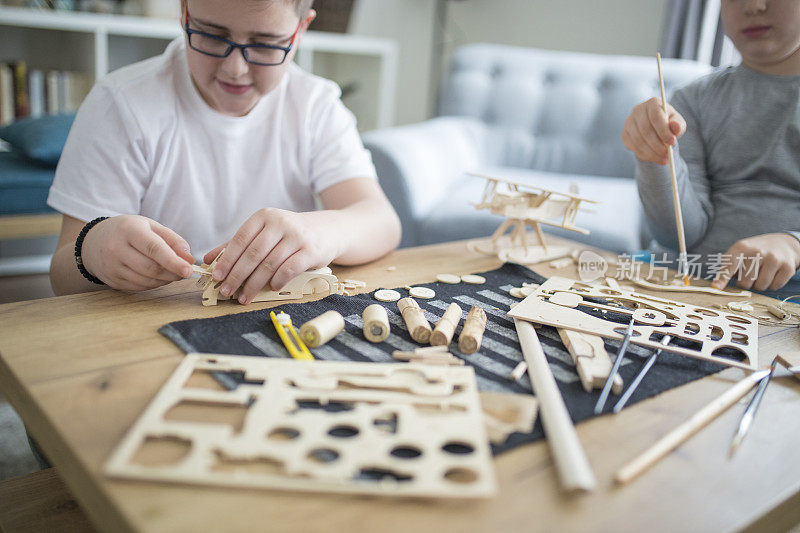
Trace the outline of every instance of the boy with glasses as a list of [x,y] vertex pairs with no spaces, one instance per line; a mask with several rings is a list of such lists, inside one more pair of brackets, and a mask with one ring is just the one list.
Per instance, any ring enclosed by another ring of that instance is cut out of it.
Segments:
[[[310,0],[182,0],[182,20],[186,36],[170,44],[164,54],[114,72],[97,83],[79,111],[60,161],[47,203],[65,215],[60,238],[51,266],[51,282],[57,294],[95,290],[102,284],[125,291],[146,290],[191,275],[192,250],[205,250],[204,262],[209,263],[225,248],[213,274],[225,296],[241,288],[239,302],[248,303],[267,284],[277,291],[300,272],[334,263],[355,264],[371,261],[395,248],[400,240],[399,220],[377,183],[374,167],[358,136],[353,115],[340,103],[338,86],[302,71],[291,61],[314,14]],[[324,209],[315,211],[314,196],[318,195]]]
[[800,258],[800,0],[721,0],[721,15],[724,28],[743,58],[741,65],[717,71],[675,92],[665,116],[658,97],[637,105],[624,124],[623,143],[636,155],[639,194],[658,242],[677,249],[670,177],[667,159],[667,145],[675,145],[675,162],[688,251],[704,255],[710,264],[716,256],[721,267],[714,285],[720,289],[736,276],[740,288],[798,293]]

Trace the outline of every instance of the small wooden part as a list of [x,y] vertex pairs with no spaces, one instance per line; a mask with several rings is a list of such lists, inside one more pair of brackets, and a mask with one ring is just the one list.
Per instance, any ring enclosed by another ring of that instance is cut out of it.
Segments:
[[522,360],[524,361],[520,361],[510,373],[509,378],[514,381],[519,381],[526,372],[528,367],[526,361]]
[[401,298],[401,294],[398,291],[390,289],[378,289],[372,296],[377,300],[385,302],[392,302],[397,301]]
[[444,273],[436,276],[437,281],[448,284],[457,284],[461,282],[461,277],[457,275]]
[[461,276],[461,281],[468,284],[482,284],[486,282],[486,279],[482,276],[474,274],[469,274]]
[[515,324],[523,354],[528,365],[528,371],[534,393],[539,403],[542,420],[549,447],[552,453],[563,489],[568,492],[588,492],[594,490],[596,482],[593,472],[579,440],[570,416],[551,371],[535,330],[531,324],[522,320],[514,319]]
[[[572,357],[585,392],[589,392],[594,389],[601,389],[607,380],[613,365],[605,348],[603,338],[598,336],[558,327],[558,332],[565,346]],[[617,374],[612,385],[612,391],[616,394],[620,394],[624,384],[622,378]]]
[[401,361],[416,362],[430,364],[463,365],[464,361],[454,356],[449,351],[421,352],[417,350],[413,352],[394,351],[391,356],[397,360]]
[[437,346],[432,346],[422,347],[416,348],[413,353],[418,354],[436,353],[449,352],[447,346],[435,345]]
[[487,316],[484,310],[477,306],[473,306],[468,315],[458,341],[459,349],[463,354],[472,354],[479,350],[486,325]]
[[208,265],[200,265],[192,264],[192,270],[196,273],[202,275],[212,275],[212,271],[210,270]]
[[728,308],[734,311],[743,312],[754,312],[754,306],[750,303],[746,301],[732,301],[727,304]]
[[573,258],[570,256],[566,256],[568,257],[561,258],[550,262],[549,265],[551,268],[558,269],[562,269],[567,267],[573,263]]
[[404,320],[412,339],[417,342],[423,344],[427,344],[430,340],[432,330],[429,323],[425,318],[424,313],[415,300],[410,297],[400,299],[397,303],[398,308]]
[[778,306],[774,304],[768,304],[767,309],[772,315],[781,320],[785,319],[788,315],[788,313]]
[[698,286],[689,286],[661,284],[650,282],[646,280],[630,279],[632,283],[640,287],[656,291],[699,293],[733,297],[752,297],[751,291],[729,291],[717,289],[712,287]]
[[388,320],[388,315],[386,309],[379,304],[371,304],[363,311],[363,333],[365,338],[371,342],[376,343],[384,341],[388,336],[390,332],[390,326]]
[[513,297],[520,299],[522,299],[526,297],[526,295],[522,292],[522,288],[518,287],[514,287],[509,290],[509,294]]
[[395,271],[397,267],[395,266],[388,266],[387,268],[386,266],[386,271],[392,272],[390,271]]
[[619,290],[621,289],[620,285],[616,279],[608,276],[604,278],[605,280],[606,285],[610,288],[615,290]]
[[538,402],[532,395],[522,394],[491,392],[480,392],[479,396],[484,416],[484,421],[490,442],[497,445],[504,443],[510,434],[517,432],[522,433],[528,433],[532,431],[536,418],[538,407]]
[[655,444],[619,470],[615,475],[615,481],[620,484],[628,483],[675,449],[729,408],[749,392],[758,381],[769,373],[769,369],[754,372],[733,386],[712,401],[682,424],[669,433]]
[[449,345],[453,337],[456,328],[460,322],[462,314],[462,309],[454,302],[449,305],[441,318],[437,323],[431,335],[430,343],[435,346],[445,346]]
[[308,347],[315,348],[328,342],[344,329],[344,320],[341,314],[334,310],[330,310],[303,324],[299,330],[299,335]]
[[408,290],[411,297],[422,299],[431,299],[435,297],[435,291],[429,288],[425,287],[412,287]]

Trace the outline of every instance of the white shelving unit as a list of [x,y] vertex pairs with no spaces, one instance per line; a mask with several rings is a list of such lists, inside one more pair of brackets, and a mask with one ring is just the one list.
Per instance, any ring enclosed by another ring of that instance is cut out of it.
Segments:
[[[25,59],[32,68],[86,71],[95,79],[122,66],[160,53],[169,41],[182,34],[182,29],[177,21],[141,17],[41,10],[0,6],[0,60]],[[297,63],[306,70],[333,80],[343,86],[356,85],[357,90],[342,99],[356,116],[361,131],[393,125],[397,79],[397,43],[392,40],[372,37],[309,31],[305,36],[296,56]]]

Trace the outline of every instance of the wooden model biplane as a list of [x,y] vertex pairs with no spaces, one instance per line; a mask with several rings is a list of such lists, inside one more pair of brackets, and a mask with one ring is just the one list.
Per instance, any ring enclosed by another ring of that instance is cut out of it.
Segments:
[[[545,224],[589,235],[589,230],[575,226],[575,218],[583,202],[596,204],[600,202],[578,196],[577,192],[563,193],[501,178],[481,174],[469,173],[471,175],[488,180],[480,201],[474,205],[476,209],[489,209],[491,213],[507,218],[491,236],[491,250],[478,250],[490,254],[500,253],[501,259],[521,263],[530,263],[548,260],[567,255],[569,249],[565,247],[547,247],[540,225]],[[503,250],[498,241],[511,227],[511,249]],[[536,232],[539,244],[529,245],[526,236],[527,226],[531,226]]]

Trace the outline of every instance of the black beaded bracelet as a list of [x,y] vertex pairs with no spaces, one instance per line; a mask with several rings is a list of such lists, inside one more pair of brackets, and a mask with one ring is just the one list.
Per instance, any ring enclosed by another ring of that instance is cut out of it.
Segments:
[[76,261],[77,268],[84,278],[95,284],[101,285],[105,285],[105,283],[87,271],[83,263],[81,252],[84,239],[89,230],[100,222],[109,218],[110,217],[99,217],[94,219],[85,225],[80,232],[76,240],[74,252]]

